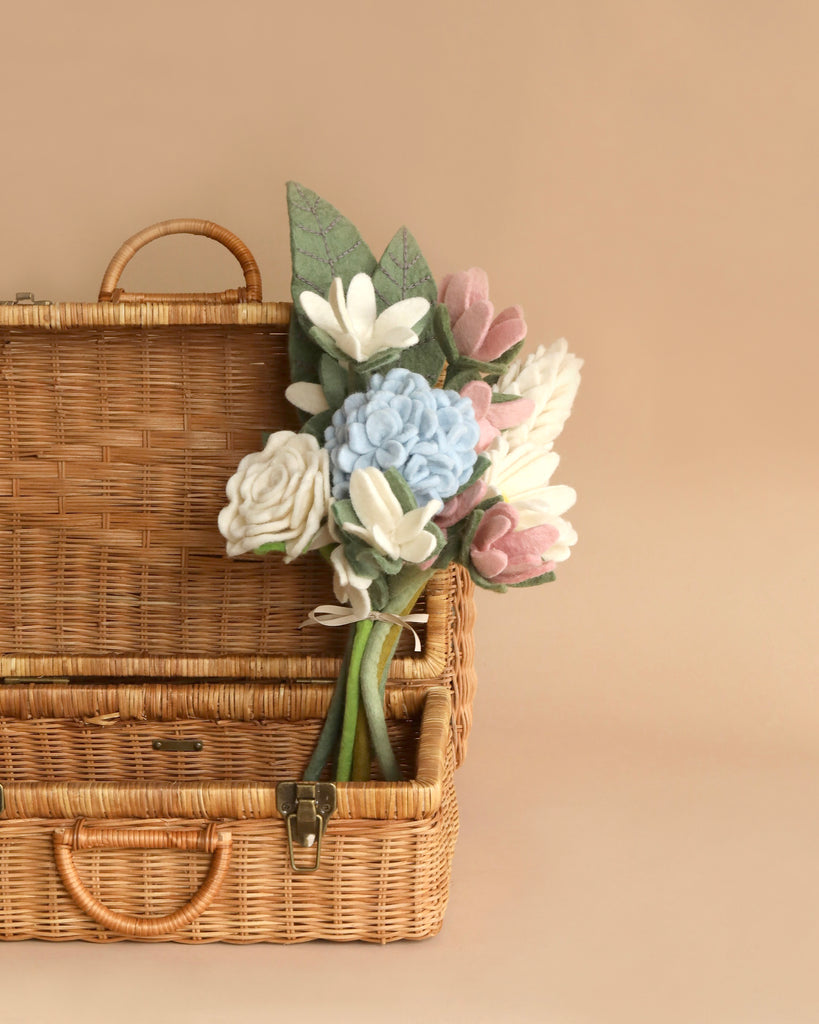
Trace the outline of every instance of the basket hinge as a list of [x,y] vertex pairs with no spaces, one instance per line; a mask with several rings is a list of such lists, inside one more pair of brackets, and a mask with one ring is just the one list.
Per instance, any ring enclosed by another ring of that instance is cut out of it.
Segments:
[[0,301],[0,305],[12,306],[15,305],[24,305],[47,306],[53,305],[51,300],[35,299],[33,292],[17,292],[14,300],[4,300]]
[[[283,782],[276,785],[276,807],[285,819],[291,868],[298,872],[315,872],[320,867],[322,841],[328,818],[337,808],[337,795],[335,783],[323,782]],[[309,848],[315,846],[315,857],[306,865],[297,864],[294,849],[296,843],[302,847]]]

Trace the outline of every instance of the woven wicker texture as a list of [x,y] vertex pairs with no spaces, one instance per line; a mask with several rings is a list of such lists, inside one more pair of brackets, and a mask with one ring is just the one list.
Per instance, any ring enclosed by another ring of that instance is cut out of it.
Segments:
[[[415,779],[405,783],[339,783],[339,807],[325,834],[319,871],[300,875],[290,869],[283,821],[277,819],[273,784],[223,781],[190,782],[172,754],[161,782],[88,783],[58,781],[47,758],[40,760],[38,781],[12,782],[6,787],[7,814],[0,823],[0,936],[7,939],[37,938],[106,941],[126,937],[187,942],[294,942],[317,938],[384,942],[401,938],[423,938],[439,931],[447,900],[451,861],[457,829],[449,691],[439,687],[425,693],[393,691],[387,706],[402,718],[405,737],[418,735]],[[307,755],[298,725],[308,721],[317,730],[321,719],[302,716],[324,712],[329,694],[324,688],[321,701],[306,688],[271,687],[256,694],[263,712],[279,709],[277,744],[282,752],[289,743],[295,763]],[[14,686],[12,696],[22,710],[40,689]],[[138,687],[124,686],[123,712],[138,711]],[[161,688],[173,699],[176,684],[164,684],[148,694],[147,705],[161,700]],[[231,834],[220,865],[212,863],[220,834]],[[247,726],[265,723],[246,706]],[[181,701],[196,710],[195,686]],[[107,726],[98,726],[89,743],[107,734]],[[89,706],[95,694],[89,689],[79,704]],[[206,722],[212,726],[221,724],[211,713]]]
[[[0,581],[0,674],[7,676],[109,676],[334,679],[345,632],[317,627],[297,629],[314,606],[332,600],[329,569],[315,555],[285,566],[279,558],[228,560],[216,524],[227,480],[245,453],[261,448],[265,431],[298,427],[294,413],[282,396],[288,373],[286,340],[287,304],[163,303],[0,307],[0,539],[6,555]],[[393,665],[392,679],[426,684],[444,682],[455,689],[459,763],[468,731],[474,678],[471,642],[473,617],[472,588],[464,572],[454,568],[435,576],[423,600],[430,615],[422,655],[412,655],[406,638]]]

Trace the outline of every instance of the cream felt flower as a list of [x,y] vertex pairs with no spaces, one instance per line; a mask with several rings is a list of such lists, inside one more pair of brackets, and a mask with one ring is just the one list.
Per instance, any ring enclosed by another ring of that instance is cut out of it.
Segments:
[[515,508],[519,516],[518,529],[528,529],[539,526],[550,526],[557,530],[557,540],[544,556],[548,561],[562,561],[569,557],[569,549],[577,540],[576,533],[568,522],[560,517],[576,502],[576,491],[567,485],[550,485],[549,481],[559,462],[559,455],[528,441],[516,446],[510,443],[508,431],[495,442],[495,447],[487,453],[491,463],[483,478],[492,494],[498,495]]
[[285,397],[296,408],[312,415],[328,410],[329,406],[323,389],[320,384],[300,381],[288,386],[285,391]]
[[281,431],[270,435],[263,451],[252,453],[244,457],[225,488],[230,504],[222,509],[218,518],[219,530],[226,539],[228,555],[235,557],[269,543],[284,543],[288,561],[307,550],[312,541],[323,542],[322,522],[327,515],[330,498],[329,462],[327,453],[312,435]]
[[504,435],[512,446],[517,446],[527,441],[546,449],[550,448],[561,431],[571,411],[580,381],[580,370],[584,362],[569,352],[567,340],[560,339],[548,348],[541,346],[523,362],[514,361],[494,386],[495,392],[517,395],[530,400],[535,406],[531,416],[521,424],[506,431]]
[[385,349],[403,349],[416,345],[419,339],[413,328],[428,312],[430,304],[426,298],[414,297],[404,299],[384,309],[380,315],[376,315],[376,298],[372,279],[366,273],[358,273],[352,278],[345,296],[341,278],[333,278],[328,300],[314,292],[302,291],[299,298],[302,308],[314,325],[328,334],[343,353],[357,362],[364,362],[373,355]]
[[360,537],[369,545],[387,557],[417,564],[425,561],[436,548],[436,537],[424,528],[442,507],[442,502],[435,498],[425,505],[405,513],[383,474],[376,466],[353,470],[350,481],[350,498],[361,525],[345,522],[342,528],[352,535]]
[[342,546],[338,545],[331,553],[330,559],[334,572],[334,579],[333,583],[335,596],[340,603],[349,605],[358,618],[365,619],[371,614],[371,602],[369,594],[369,587],[372,581],[367,577],[357,574],[350,564]]

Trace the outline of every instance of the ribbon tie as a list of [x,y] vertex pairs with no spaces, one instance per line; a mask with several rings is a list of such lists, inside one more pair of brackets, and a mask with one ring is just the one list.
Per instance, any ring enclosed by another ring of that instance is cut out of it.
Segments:
[[381,621],[396,625],[403,629],[408,629],[414,637],[414,649],[416,653],[422,650],[421,641],[419,636],[412,624],[422,624],[428,622],[429,617],[428,613],[414,613],[404,616],[389,612],[371,611],[367,616],[362,616],[353,611],[350,607],[334,605],[320,605],[310,612],[307,619],[299,627],[300,629],[312,623],[329,627],[338,627],[366,620]]

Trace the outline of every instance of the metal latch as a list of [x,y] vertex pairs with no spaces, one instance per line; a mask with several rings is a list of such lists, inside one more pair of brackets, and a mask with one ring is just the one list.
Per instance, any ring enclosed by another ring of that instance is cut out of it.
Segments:
[[152,743],[152,749],[159,751],[196,752],[202,751],[204,745],[203,741],[195,739],[188,740],[182,739],[155,739]]
[[0,301],[0,305],[12,306],[15,305],[25,305],[48,306],[52,305],[52,300],[35,299],[33,292],[17,292],[14,300],[4,300]]
[[[336,784],[325,782],[281,782],[276,787],[276,804],[286,823],[288,846],[291,868],[297,872],[314,872],[320,867],[322,840],[328,817],[335,812],[337,805]],[[315,858],[308,866],[297,865],[294,853],[294,843],[306,848],[315,847]]]

